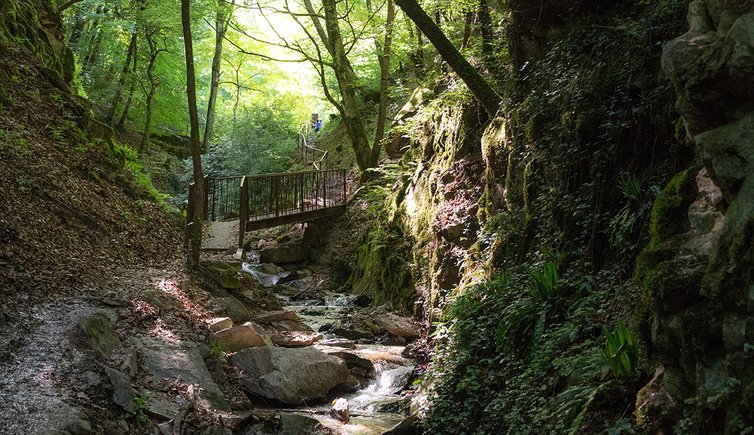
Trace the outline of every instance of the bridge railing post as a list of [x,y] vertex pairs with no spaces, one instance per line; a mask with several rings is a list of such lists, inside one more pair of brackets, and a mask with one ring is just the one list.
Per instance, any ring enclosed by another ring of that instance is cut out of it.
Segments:
[[239,230],[238,249],[243,247],[249,211],[248,203],[249,185],[248,178],[244,176],[241,182],[240,193],[239,216]]

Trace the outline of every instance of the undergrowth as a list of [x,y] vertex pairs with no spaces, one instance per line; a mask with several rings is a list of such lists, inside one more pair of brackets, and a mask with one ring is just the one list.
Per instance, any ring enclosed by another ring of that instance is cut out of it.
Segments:
[[[678,118],[672,106],[675,98],[669,81],[658,75],[662,43],[680,33],[684,25],[685,2],[678,0],[639,1],[574,17],[552,37],[542,55],[529,60],[508,83],[504,135],[487,150],[494,178],[489,185],[498,186],[504,198],[491,189],[485,211],[488,218],[479,240],[479,260],[497,275],[492,279],[454,291],[456,298],[443,305],[443,320],[434,324],[435,356],[424,382],[430,394],[424,427],[427,433],[629,433],[636,430],[631,417],[637,390],[653,370],[641,356],[641,338],[634,328],[625,326],[638,304],[638,287],[631,280],[634,259],[648,240],[650,211],[661,186],[691,159],[673,128]],[[542,246],[558,247],[559,251],[545,251]]]

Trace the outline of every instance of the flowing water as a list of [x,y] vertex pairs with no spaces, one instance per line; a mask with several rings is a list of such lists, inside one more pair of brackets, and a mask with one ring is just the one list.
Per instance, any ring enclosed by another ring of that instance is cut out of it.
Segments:
[[[359,391],[339,396],[348,400],[351,419],[347,425],[330,416],[330,404],[297,408],[280,409],[281,412],[298,414],[317,419],[322,425],[337,434],[381,434],[401,421],[405,416],[409,405],[410,399],[400,393],[411,383],[415,361],[401,356],[404,346],[392,346],[373,343],[373,340],[363,339],[351,349],[341,348],[343,339],[330,332],[331,328],[360,309],[353,304],[354,297],[350,295],[328,294],[317,294],[315,299],[301,300],[291,300],[291,296],[279,295],[286,310],[295,311],[304,322],[315,331],[323,332],[325,338],[315,346],[324,351],[345,351],[370,360],[374,364],[375,372],[373,379],[364,383]],[[243,266],[243,270],[251,274],[264,286],[273,287],[287,280],[278,289],[290,289],[292,293],[307,287],[302,280],[291,279],[297,272],[284,271],[277,266],[266,264],[258,264],[258,256],[251,252]]]

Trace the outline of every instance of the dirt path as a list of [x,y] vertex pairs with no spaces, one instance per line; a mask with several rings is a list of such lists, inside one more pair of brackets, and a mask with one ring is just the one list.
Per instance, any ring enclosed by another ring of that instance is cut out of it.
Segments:
[[92,306],[88,302],[68,300],[55,304],[38,305],[17,313],[15,322],[6,331],[11,332],[0,337],[0,395],[2,402],[0,409],[0,433],[46,433],[59,431],[85,415],[76,406],[76,395],[69,388],[69,378],[76,368],[82,366],[87,357],[71,339],[71,330],[80,318],[93,312]]

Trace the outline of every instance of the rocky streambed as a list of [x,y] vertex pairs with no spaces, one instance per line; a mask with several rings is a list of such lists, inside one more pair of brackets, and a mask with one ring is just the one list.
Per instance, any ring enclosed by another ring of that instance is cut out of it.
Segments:
[[[266,418],[258,418],[258,422],[245,427],[245,433],[303,433],[384,434],[411,415],[411,384],[415,377],[415,366],[410,341],[419,338],[419,327],[413,320],[390,313],[384,308],[369,308],[368,298],[344,294],[323,292],[308,270],[292,268],[287,270],[272,264],[259,264],[253,252],[242,268],[277,297],[284,308],[256,316],[254,320],[239,327],[224,328],[216,333],[219,338],[236,328],[259,334],[253,346],[235,349],[240,345],[232,340],[224,342],[236,351],[230,358],[230,363],[238,370],[241,387],[255,405],[256,412],[268,413]],[[214,322],[229,322],[225,319]]]

